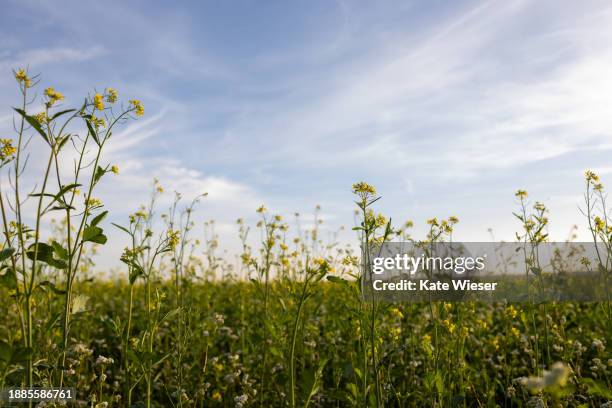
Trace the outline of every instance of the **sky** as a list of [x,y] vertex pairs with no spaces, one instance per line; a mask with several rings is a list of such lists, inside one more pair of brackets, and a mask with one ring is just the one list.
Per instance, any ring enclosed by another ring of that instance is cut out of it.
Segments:
[[[345,225],[348,229],[338,239],[356,244],[350,228],[354,223],[351,184],[362,179],[376,186],[381,197],[376,209],[398,221],[415,220],[415,237],[424,234],[426,218],[456,216],[461,220],[455,231],[455,240],[476,241],[495,239],[511,240],[519,227],[511,212],[516,208],[515,190],[524,189],[551,209],[550,237],[564,241],[574,223],[579,225],[578,238],[588,239],[584,218],[580,213],[586,168],[599,172],[605,182],[612,179],[612,75],[612,5],[607,1],[318,1],[298,2],[276,1],[107,1],[103,2],[3,0],[0,9],[0,132],[12,135],[12,109],[20,97],[10,70],[23,66],[41,75],[41,86],[53,86],[66,95],[65,104],[78,104],[92,89],[116,88],[123,99],[138,98],[145,104],[146,116],[128,124],[115,134],[104,159],[120,168],[120,175],[103,181],[98,194],[111,214],[109,221],[124,222],[149,196],[153,176],[169,191],[160,206],[168,206],[174,189],[188,199],[206,191],[209,195],[197,206],[195,234],[202,234],[204,220],[215,219],[222,248],[238,248],[236,218],[256,222],[259,204],[287,217],[299,211],[307,228],[315,206],[320,204],[324,230],[330,233]],[[105,267],[114,264],[126,241],[119,231],[109,231],[110,240],[98,263]]]

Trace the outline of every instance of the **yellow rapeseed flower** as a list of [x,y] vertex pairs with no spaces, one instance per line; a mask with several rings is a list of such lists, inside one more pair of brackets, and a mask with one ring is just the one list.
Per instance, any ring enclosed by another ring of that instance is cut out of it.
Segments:
[[594,217],[594,226],[596,231],[599,232],[603,231],[604,230],[606,226],[606,222],[601,218],[599,216],[595,216],[597,217]]
[[596,183],[598,183],[600,180],[599,176],[594,172],[592,170],[589,170],[585,171],[585,178],[587,182]]
[[387,223],[387,221],[386,217],[382,214],[378,214],[375,219],[375,226],[378,228],[385,226]]
[[522,200],[528,197],[528,195],[527,191],[523,190],[517,190],[517,192],[515,194],[516,197]]
[[95,108],[101,111],[104,110],[105,106],[104,105],[104,98],[102,94],[98,93],[96,93],[93,98],[93,104]]
[[23,84],[25,88],[27,88],[31,87],[31,79],[29,78],[25,69],[22,68],[15,72],[15,78],[19,84]]
[[118,98],[118,93],[115,89],[111,88],[107,88],[106,91],[107,96],[106,97],[106,101],[111,104],[116,102]]
[[364,194],[375,195],[376,191],[375,187],[365,182],[359,182],[354,184],[353,183],[352,190],[353,188],[353,193],[358,194]]
[[52,87],[49,87],[44,91],[45,97],[46,95],[48,99],[47,106],[50,107],[52,106],[58,101],[64,100],[64,98],[63,94],[57,91]]
[[120,174],[119,173],[119,169],[117,165],[113,165],[111,168],[111,172],[115,174],[116,175]]
[[40,125],[47,123],[47,116],[45,112],[41,112],[34,115],[33,116]]
[[93,115],[91,117],[91,122],[96,129],[103,128],[106,126],[106,122],[104,118],[99,118]]
[[392,315],[400,319],[404,317],[403,313],[397,308],[392,308],[390,311]]
[[133,99],[129,101],[133,108],[136,115],[137,116],[143,116],[144,114],[144,107],[140,100]]
[[446,319],[442,321],[443,326],[446,327],[450,334],[453,334],[456,328],[456,325],[448,319]]
[[179,231],[170,229],[167,233],[168,239],[168,244],[171,249],[175,249],[178,244],[180,240],[180,235]]
[[87,202],[85,203],[88,208],[92,208],[101,206],[102,204],[101,200],[97,199],[99,198],[94,198],[92,197],[85,201]]
[[506,314],[513,319],[517,317],[518,313],[518,312],[514,306],[513,305],[509,305],[506,309]]
[[15,154],[17,150],[12,144],[12,140],[10,139],[0,139],[0,162],[4,162],[10,160]]

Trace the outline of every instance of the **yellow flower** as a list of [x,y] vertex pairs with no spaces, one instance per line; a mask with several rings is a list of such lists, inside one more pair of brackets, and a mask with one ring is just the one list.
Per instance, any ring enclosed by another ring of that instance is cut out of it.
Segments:
[[520,330],[515,327],[512,327],[511,330],[511,334],[515,337],[517,338],[520,337]]
[[518,311],[513,307],[515,306],[511,305],[506,308],[506,314],[513,319],[517,317],[518,313]]
[[397,308],[392,308],[390,311],[392,315],[400,319],[404,317],[403,313]]
[[528,195],[527,191],[523,190],[518,190],[515,194],[516,197],[522,200],[528,197]]
[[456,224],[460,221],[459,220],[457,217],[453,216],[450,216],[452,217],[449,217],[448,222],[451,224]]
[[107,88],[106,90],[107,98],[106,96],[106,101],[111,104],[116,102],[118,98],[118,93],[115,89],[111,88]]
[[34,115],[33,116],[37,121],[41,125],[46,123],[47,121],[47,116],[45,112],[41,112]]
[[91,117],[91,122],[96,129],[103,128],[106,126],[106,123],[104,118],[99,118],[93,115]]
[[596,231],[599,232],[603,231],[605,229],[606,223],[603,219],[598,216],[594,217],[594,226]]
[[359,182],[354,184],[353,183],[352,189],[354,194],[355,194],[359,195],[363,197],[372,196],[376,194],[376,190],[375,187],[367,183],[363,182]]
[[378,228],[385,226],[387,223],[387,221],[386,217],[382,214],[378,214],[375,219],[375,226]]
[[264,205],[261,205],[256,211],[257,213],[261,213],[262,214],[266,212],[267,210]]
[[534,209],[537,211],[543,212],[547,209],[546,208],[543,203],[539,202],[536,202],[534,205]]
[[15,79],[16,79],[18,83],[22,84],[27,88],[31,87],[31,79],[29,78],[25,69],[22,68],[15,72]]
[[399,327],[393,327],[395,328],[391,328],[390,332],[391,336],[394,340],[398,340],[400,338],[401,332],[401,328]]
[[598,183],[600,180],[598,175],[594,172],[590,170],[587,170],[585,173],[585,178],[587,182]]
[[111,172],[115,174],[116,175],[120,174],[119,173],[119,169],[117,165],[113,165],[111,168]]
[[144,114],[144,107],[140,100],[133,99],[129,101],[133,108],[135,112],[136,116],[143,116]]
[[15,154],[17,150],[12,144],[12,140],[8,139],[0,139],[0,162],[2,162],[10,160]]
[[87,199],[85,203],[88,208],[92,208],[101,206],[102,204],[101,200],[92,197],[88,199]]
[[54,103],[58,101],[64,100],[64,98],[63,94],[57,91],[52,87],[48,87],[44,92],[48,99],[47,106],[49,107],[53,106]]
[[104,105],[104,98],[102,94],[98,93],[97,92],[94,96],[93,100],[93,104],[95,108],[101,111],[104,110],[105,106]]
[[167,233],[168,243],[168,245],[171,249],[175,249],[178,244],[180,241],[180,235],[179,231],[170,229]]
[[443,326],[445,326],[449,332],[449,333],[453,334],[457,326],[448,319],[446,319],[442,321]]
[[435,218],[429,219],[427,220],[427,224],[431,226],[438,226],[439,224],[437,218],[433,217]]
[[222,399],[221,393],[218,391],[214,391],[212,395],[212,399],[215,401],[221,401]]

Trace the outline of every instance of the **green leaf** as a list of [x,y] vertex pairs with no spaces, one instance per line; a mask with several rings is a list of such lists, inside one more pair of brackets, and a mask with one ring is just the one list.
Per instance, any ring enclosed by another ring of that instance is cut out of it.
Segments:
[[64,260],[68,260],[68,250],[62,246],[55,240],[51,242],[54,252],[60,259]]
[[32,197],[51,197],[52,199],[50,203],[46,205],[45,211],[48,209],[56,202],[60,203],[60,205],[52,208],[53,209],[64,209],[73,208],[66,203],[63,197],[66,193],[81,186],[81,184],[74,183],[61,187],[58,193],[54,194],[46,193],[43,194],[39,193],[34,193],[29,195]]
[[63,196],[63,195],[71,190],[75,189],[81,186],[81,184],[76,183],[72,183],[62,187],[59,192],[54,196],[58,198],[59,198]]
[[346,285],[348,284],[348,281],[342,278],[336,276],[330,275],[328,275],[327,278],[328,281],[335,283]]
[[98,183],[98,182],[101,178],[106,172],[102,167],[98,166],[94,175],[93,185],[94,183],[94,185]]
[[103,230],[101,228],[94,226],[87,226],[83,233],[83,242],[91,242],[101,244],[105,244],[108,238],[103,234]]
[[54,120],[59,117],[67,113],[73,112],[77,110],[75,109],[68,109],[66,110],[60,111],[56,113],[52,116],[50,120]]
[[131,231],[130,231],[126,228],[122,226],[115,223],[110,223],[114,226],[127,233],[131,236],[132,235]]
[[40,134],[47,143],[49,143],[48,137],[42,128],[39,122],[33,117],[29,115],[23,110],[18,108],[14,108],[14,110],[18,112],[30,125],[33,128]]
[[43,243],[36,243],[38,244],[33,244],[27,249],[26,254],[29,259],[38,261],[46,263],[49,265],[59,269],[64,269],[68,266],[64,261],[59,259],[55,259],[53,255],[55,251],[53,247],[47,244]]
[[90,225],[95,227],[96,226],[107,216],[108,212],[109,211],[105,211],[94,217],[90,223]]
[[85,115],[84,118],[89,131],[89,132],[97,145],[100,146],[99,138],[98,137],[97,133],[91,123],[91,115]]
[[0,262],[1,262],[9,258],[14,252],[15,251],[14,248],[6,248],[0,251]]

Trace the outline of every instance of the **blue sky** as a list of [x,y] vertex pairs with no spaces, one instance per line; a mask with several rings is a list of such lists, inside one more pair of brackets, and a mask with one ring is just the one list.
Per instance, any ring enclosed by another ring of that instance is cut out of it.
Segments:
[[[551,236],[564,240],[572,224],[580,224],[580,237],[588,238],[578,208],[582,199],[584,169],[598,170],[605,181],[610,180],[612,143],[612,5],[605,1],[486,1],[360,1],[230,1],[165,2],[161,1],[56,2],[6,0],[0,18],[0,131],[11,131],[11,109],[18,97],[10,69],[24,65],[42,74],[42,84],[60,89],[71,103],[92,89],[113,86],[126,98],[139,97],[145,105],[147,116],[116,134],[107,159],[121,168],[121,174],[101,187],[100,196],[118,222],[147,198],[152,177],[157,176],[168,190],[179,190],[187,197],[206,191],[210,196],[199,206],[198,220],[215,218],[223,246],[237,247],[235,218],[255,219],[254,209],[264,202],[272,210],[288,216],[297,211],[307,215],[319,203],[329,231],[354,223],[350,184],[362,179],[376,185],[383,198],[378,208],[397,220],[413,219],[421,233],[426,218],[456,215],[461,219],[455,238],[474,241],[490,239],[487,230],[490,226],[498,239],[511,239],[517,226],[512,216],[515,189],[522,188],[551,208]],[[118,239],[106,251],[114,257],[124,244]]]

